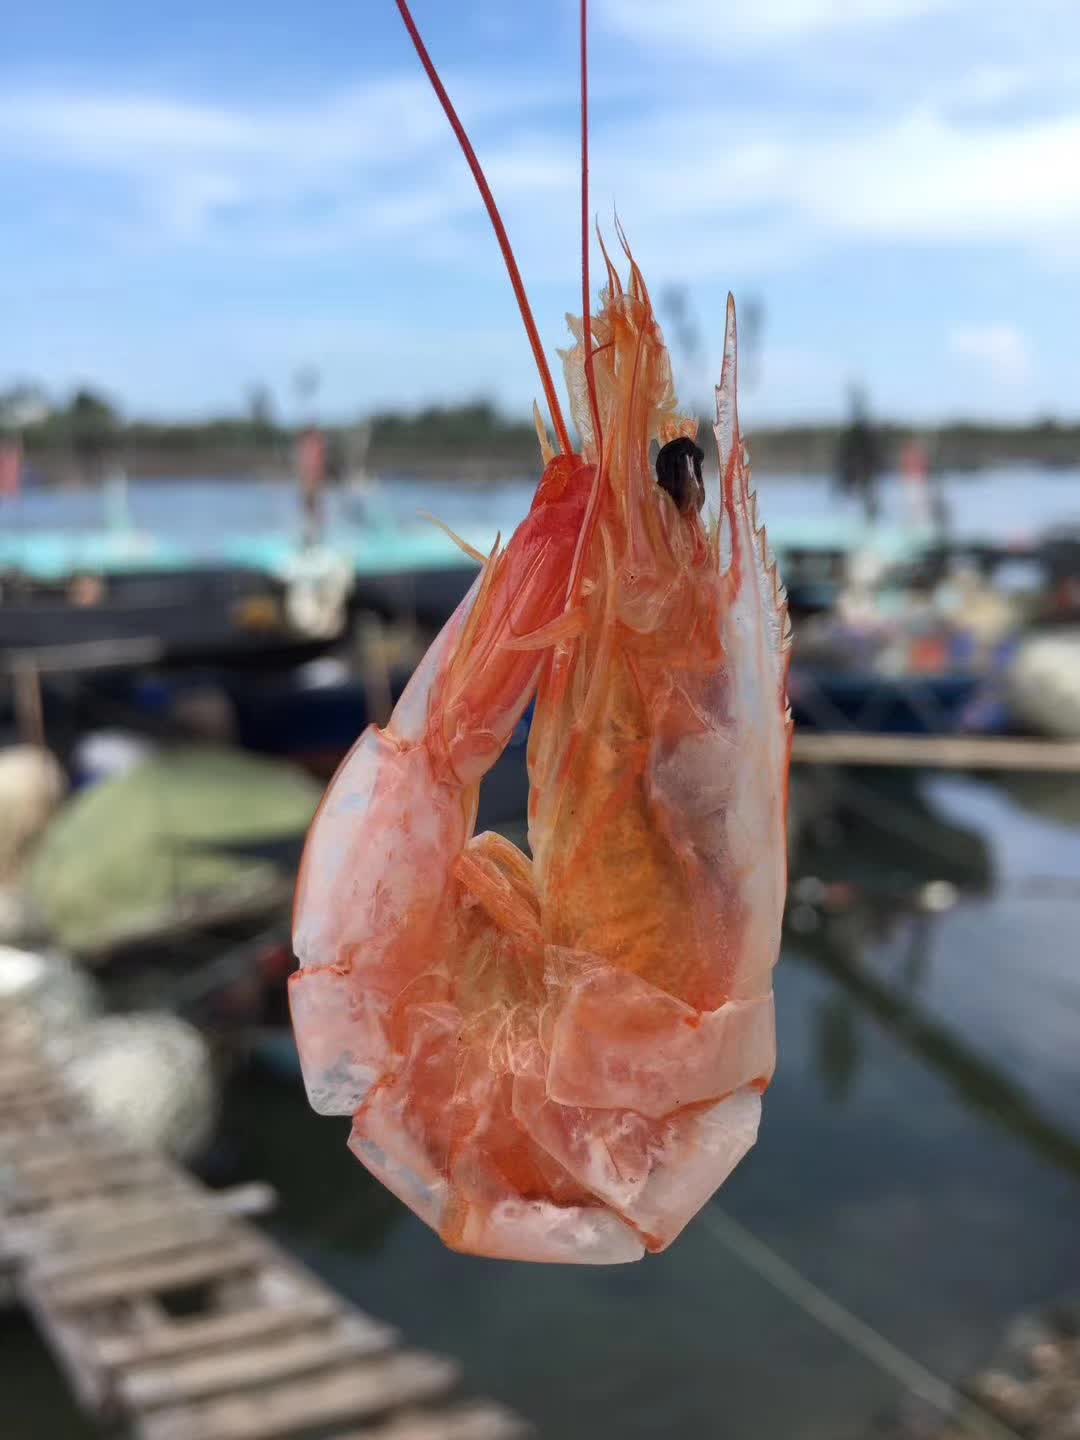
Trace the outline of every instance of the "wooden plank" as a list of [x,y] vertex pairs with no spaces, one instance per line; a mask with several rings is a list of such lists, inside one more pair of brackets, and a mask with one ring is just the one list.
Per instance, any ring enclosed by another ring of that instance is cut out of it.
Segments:
[[141,1367],[120,1377],[118,1388],[122,1400],[134,1411],[187,1403],[232,1391],[283,1381],[312,1372],[329,1369],[386,1352],[396,1340],[392,1330],[357,1314],[299,1335],[264,1337],[258,1347],[236,1348],[183,1361]]
[[349,1367],[335,1374],[318,1376],[281,1385],[268,1385],[259,1391],[160,1411],[136,1419],[135,1430],[139,1440],[246,1440],[279,1440],[292,1432],[375,1417],[403,1404],[421,1404],[449,1391],[458,1380],[458,1368],[448,1360],[422,1353],[403,1351]]
[[151,664],[164,654],[164,646],[158,638],[149,635],[129,638],[118,638],[31,647],[0,649],[0,665],[13,673],[28,666],[43,672],[58,671],[64,673]]
[[78,1115],[85,1117],[85,1112],[73,1100],[70,1092],[54,1075],[40,1077],[31,1087],[0,1090],[0,1115],[7,1115],[10,1111],[21,1115],[39,1109],[59,1108],[63,1101],[63,1117],[68,1117],[74,1109]]
[[33,1270],[22,1278],[22,1288],[35,1290],[43,1302],[62,1309],[73,1309],[105,1304],[149,1293],[167,1292],[207,1283],[255,1267],[265,1252],[252,1233],[246,1232],[240,1236],[201,1246],[173,1257],[116,1267],[106,1266],[92,1273],[35,1285]]
[[50,1279],[102,1264],[128,1260],[222,1236],[235,1216],[263,1213],[272,1206],[275,1197],[271,1186],[252,1184],[217,1193],[176,1188],[162,1196],[147,1198],[137,1194],[122,1204],[102,1200],[87,1206],[76,1224],[57,1225],[47,1211],[39,1223],[26,1226],[9,1243],[9,1249],[34,1262],[37,1278]]
[[75,1169],[34,1176],[30,1181],[19,1180],[8,1194],[8,1207],[14,1209],[34,1208],[82,1195],[99,1194],[120,1194],[143,1186],[160,1184],[169,1174],[157,1156],[145,1155],[127,1165],[119,1166],[111,1171],[80,1171]]
[[17,1280],[18,1295],[30,1312],[37,1328],[68,1380],[79,1404],[88,1411],[97,1412],[106,1406],[108,1398],[104,1372],[89,1362],[85,1352],[86,1328],[68,1313],[42,1301],[41,1295]]
[[532,1433],[532,1427],[504,1407],[487,1401],[477,1401],[456,1406],[452,1409],[429,1412],[411,1410],[376,1425],[334,1434],[329,1440],[523,1440]]
[[3,1113],[0,1108],[0,1154],[6,1162],[17,1164],[43,1156],[93,1156],[96,1148],[112,1142],[113,1137],[81,1115],[73,1121],[66,1116],[59,1124],[54,1116],[36,1114],[19,1118],[5,1126]]
[[799,732],[795,734],[792,759],[795,763],[910,768],[929,768],[1080,773],[1080,742],[1002,737],[891,735],[851,732]]
[[174,1200],[183,1201],[198,1193],[191,1181],[181,1172],[165,1168],[151,1177],[144,1177],[145,1183],[126,1191],[82,1191],[69,1197],[61,1191],[43,1196],[42,1223],[47,1220],[59,1230],[66,1226],[75,1227],[94,1223],[94,1217],[108,1212],[118,1216],[138,1207],[163,1206]]
[[48,1081],[50,1073],[42,1061],[31,1054],[8,1054],[0,1059],[0,1091],[23,1090]]
[[[18,1143],[23,1135],[36,1135],[45,1147],[85,1148],[97,1143],[115,1139],[115,1133],[89,1113],[80,1102],[74,1100],[70,1091],[52,1077],[44,1082],[38,1095],[30,1097],[25,1094],[0,1095],[0,1123],[4,1128],[4,1141]],[[3,1108],[12,1102],[33,1100],[41,1101],[43,1094],[51,1103],[27,1113],[9,1117]]]
[[82,1178],[99,1171],[109,1178],[117,1169],[132,1168],[141,1171],[148,1160],[161,1166],[159,1158],[134,1148],[129,1145],[101,1138],[90,1145],[60,1144],[28,1147],[18,1160],[19,1177],[27,1184],[73,1173]]
[[[446,1396],[459,1380],[455,1363],[439,1357],[393,1350],[399,1339],[394,1329],[350,1309],[303,1267],[237,1219],[271,1209],[276,1197],[270,1187],[256,1184],[213,1193],[161,1156],[132,1149],[92,1123],[59,1083],[13,1050],[0,1058],[0,1185],[6,1208],[0,1210],[4,1254],[17,1278],[16,1292],[29,1307],[82,1405],[102,1418],[129,1419],[141,1440],[273,1440],[364,1423],[363,1435],[390,1440],[513,1440],[525,1432],[517,1420],[499,1407],[478,1402],[434,1414],[423,1407]],[[166,1300],[168,1292],[207,1287],[203,1313],[173,1316]]]
[[41,1163],[26,1163],[21,1159],[10,1167],[20,1187],[27,1192],[34,1191],[63,1198],[68,1191],[83,1193],[96,1189],[103,1193],[122,1190],[160,1180],[170,1173],[162,1157],[148,1152],[132,1152],[126,1156],[117,1151],[109,1163],[76,1153],[68,1156],[48,1155],[42,1157]]
[[179,1215],[170,1223],[133,1227],[131,1232],[114,1232],[66,1255],[43,1255],[31,1265],[34,1283],[61,1286],[80,1276],[110,1270],[114,1267],[147,1263],[178,1252],[194,1251],[210,1243],[228,1243],[230,1220],[209,1210],[197,1210],[187,1216]]
[[[73,1104],[71,1094],[59,1081],[50,1078],[42,1081],[34,1087],[24,1090],[11,1090],[0,1095],[0,1118],[6,1122],[13,1116],[25,1116],[48,1110],[59,1111],[66,1118],[71,1112]],[[76,1114],[81,1115],[83,1111],[76,1109]]]
[[10,1099],[33,1098],[34,1092],[39,1090],[53,1092],[60,1088],[62,1083],[55,1071],[41,1064],[31,1056],[7,1053],[0,1063],[0,1092],[5,1100]]
[[17,1152],[21,1146],[38,1136],[51,1137],[63,1129],[70,1133],[70,1121],[66,1111],[68,1102],[58,1103],[53,1107],[38,1105],[29,1110],[23,1109],[14,1110],[0,1097],[0,1135],[4,1136],[3,1149],[5,1153]]
[[200,1187],[200,1195],[208,1204],[234,1217],[255,1217],[270,1213],[276,1208],[278,1199],[277,1192],[271,1184],[254,1180],[219,1190]]
[[0,1253],[8,1252],[17,1256],[71,1245],[87,1238],[98,1224],[105,1224],[105,1215],[111,1215],[119,1225],[130,1212],[137,1218],[141,1207],[159,1213],[173,1203],[190,1202],[190,1195],[178,1177],[170,1177],[161,1184],[126,1195],[103,1196],[93,1191],[67,1200],[55,1197],[45,1197],[40,1205],[25,1208],[21,1214],[3,1217],[3,1234],[0,1238]]
[[105,1368],[126,1369],[153,1362],[185,1357],[273,1338],[278,1335],[298,1332],[328,1321],[342,1313],[342,1305],[332,1295],[315,1292],[281,1305],[238,1310],[224,1314],[176,1321],[161,1331],[101,1337],[95,1345],[96,1358]]
[[141,1224],[167,1221],[172,1218],[198,1213],[237,1218],[262,1215],[272,1210],[278,1201],[273,1187],[262,1182],[250,1182],[219,1190],[204,1189],[178,1169],[163,1173],[161,1186],[137,1190],[121,1197],[92,1195],[51,1207],[35,1222],[45,1240],[55,1245],[83,1243],[114,1230],[124,1230]]

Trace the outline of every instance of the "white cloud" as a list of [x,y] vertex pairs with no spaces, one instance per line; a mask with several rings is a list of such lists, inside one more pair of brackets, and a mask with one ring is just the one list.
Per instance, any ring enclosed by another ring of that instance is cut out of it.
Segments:
[[[0,99],[0,161],[9,158],[125,179],[148,220],[167,235],[187,240],[215,235],[220,240],[241,213],[264,228],[265,246],[293,251],[304,248],[297,212],[316,209],[319,218],[308,225],[307,243],[315,250],[355,244],[359,236],[419,229],[478,203],[473,186],[425,77],[388,76],[320,99],[275,105],[211,103],[122,92],[9,92]],[[453,86],[471,127],[480,130],[511,117],[515,122],[515,155],[507,166],[497,142],[488,168],[503,186],[539,189],[564,180],[574,152],[559,156],[550,144],[529,141],[520,131],[532,108],[551,102],[552,87],[513,81]]]
[[955,355],[974,360],[998,383],[1004,385],[1022,384],[1030,377],[1032,360],[1029,344],[1023,334],[1011,325],[998,323],[972,327],[957,327],[950,331],[948,338],[949,351]]
[[[141,168],[156,162],[211,155],[221,159],[272,159],[287,167],[320,167],[361,161],[386,166],[446,137],[446,122],[423,76],[390,75],[321,99],[277,105],[217,104],[129,92],[10,92],[0,99],[0,143],[29,145],[46,157],[78,159],[107,168]],[[483,121],[508,109],[520,110],[535,102],[536,92],[499,84],[480,90],[460,84],[470,113]]]
[[[1066,267],[1080,226],[1080,107],[990,124],[928,105],[842,127],[832,118],[783,111],[755,114],[690,96],[643,104],[629,121],[625,106],[595,114],[592,179],[599,209],[614,197],[640,251],[687,280],[729,271],[762,272],[843,243],[867,240],[979,245],[1005,243]],[[454,231],[481,223],[480,202],[423,76],[390,78],[305,103],[259,106],[148,98],[143,94],[18,94],[0,98],[0,153],[125,181],[136,224],[165,241],[239,248],[297,256],[391,245],[428,258],[459,253]],[[486,91],[459,84],[488,173],[523,251],[542,273],[564,273],[571,256],[556,253],[551,239],[571,232],[578,158],[571,126],[537,128],[530,108],[542,102],[541,88],[506,75]],[[975,89],[984,96],[1004,92],[1012,81],[1003,73],[986,72]],[[811,15],[810,2],[793,8],[772,6],[776,15]]]
[[614,29],[650,48],[661,46],[684,49],[688,44],[723,55],[735,49],[768,46],[813,34],[917,19],[933,11],[948,8],[952,0],[756,0],[756,4],[733,0],[721,5],[716,0],[603,0],[602,17]]
[[976,64],[968,74],[962,74],[954,77],[950,88],[951,98],[960,103],[978,106],[992,106],[1027,92],[1035,78],[1031,69],[1021,65],[998,63]]
[[1029,120],[1006,126],[965,127],[948,123],[930,111],[913,114],[875,133],[807,148],[811,170],[802,189],[809,208],[832,224],[899,237],[919,237],[942,240],[1003,238],[1036,243],[1058,227],[1072,226],[1080,217],[1080,168],[1074,163],[1080,151],[1080,112],[1047,120]]
[[841,244],[868,240],[980,246],[1005,244],[1062,263],[1080,223],[1080,109],[1052,118],[1026,118],[1008,125],[966,124],[928,108],[858,128],[771,121],[769,133],[748,135],[744,119],[718,107],[689,107],[597,139],[595,172],[615,191],[638,199],[633,211],[624,205],[636,238],[644,233],[671,269],[688,275],[721,273],[735,254],[741,267],[760,254],[766,269]]
[[[708,380],[716,378],[725,287],[765,297],[771,317],[747,411],[773,415],[827,413],[852,372],[864,374],[883,407],[1010,405],[1075,404],[1077,384],[1060,301],[1080,276],[1080,44],[1078,0],[1035,0],[1005,8],[973,0],[594,0],[592,201],[606,232],[614,203],[656,295],[678,280],[703,310]],[[75,361],[136,397],[202,395],[278,365],[283,386],[298,354],[318,355],[342,388],[329,402],[490,388],[520,403],[536,385],[476,189],[423,74],[396,42],[391,51],[331,58],[310,92],[296,73],[280,89],[260,70],[257,93],[211,87],[221,70],[180,52],[165,90],[121,51],[107,65],[87,55],[78,70],[28,70],[12,55],[0,99],[0,188],[27,223],[0,236],[0,267],[19,275],[26,310],[10,326],[24,367],[47,375]],[[494,7],[504,34],[487,46],[458,45],[457,72],[446,77],[500,201],[546,340],[563,339],[562,311],[577,304],[577,99],[573,32],[559,25],[541,54],[513,6]],[[1024,332],[996,323],[998,285]],[[919,283],[941,265],[951,274],[950,293]],[[213,331],[212,355],[194,367],[190,357]],[[160,333],[189,335],[160,355]],[[190,91],[177,76],[199,74]]]
[[[1064,271],[1080,263],[1080,104],[1075,95],[997,113],[993,108],[1030,92],[1031,75],[1045,72],[1053,46],[1005,59],[967,38],[963,64],[935,71],[921,89],[916,66],[910,96],[868,106],[850,100],[867,78],[850,57],[858,35],[874,32],[876,64],[898,69],[889,27],[910,20],[920,46],[925,32],[967,16],[972,0],[622,0],[602,0],[601,16],[630,37],[724,52],[728,42],[790,41],[788,55],[802,55],[798,37],[824,33],[831,77],[848,70],[862,77],[838,109],[815,97],[733,96],[704,58],[700,84],[657,88],[654,76],[603,65],[604,44],[593,46],[600,70],[594,88],[593,197],[602,216],[615,201],[643,261],[659,281],[760,276],[843,247],[888,244],[1009,247]],[[475,244],[484,220],[475,189],[423,74],[403,69],[358,86],[289,101],[203,100],[99,87],[65,92],[10,88],[0,99],[0,162],[108,180],[108,214],[87,213],[85,230],[148,254],[171,247],[292,258],[343,255],[488,266],[491,254]],[[551,79],[523,61],[493,77],[477,69],[450,78],[531,281],[565,277],[573,266],[577,163],[572,69]]]

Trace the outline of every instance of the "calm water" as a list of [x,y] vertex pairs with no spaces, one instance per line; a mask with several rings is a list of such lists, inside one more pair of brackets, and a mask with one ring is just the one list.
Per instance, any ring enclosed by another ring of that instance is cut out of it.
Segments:
[[[128,495],[128,512],[134,527],[170,538],[211,555],[218,538],[255,531],[298,532],[301,524],[294,485],[278,481],[231,483],[196,477],[172,481],[132,482]],[[1080,523],[1080,469],[1056,471],[1019,467],[945,477],[945,489],[956,532],[965,537],[1021,540],[1065,519]],[[390,475],[378,489],[374,507],[407,524],[416,521],[420,511],[431,511],[451,526],[467,528],[473,525],[510,532],[525,514],[532,492],[532,483],[516,482],[494,487],[449,483],[424,483]],[[99,492],[30,490],[14,502],[0,503],[0,528],[14,530],[101,528],[110,509]],[[858,516],[857,506],[833,495],[826,477],[776,477],[756,476],[765,521],[781,526]],[[912,516],[905,486],[893,478],[883,486],[884,520],[899,523]],[[332,493],[330,501],[331,524],[349,524],[342,497]]]
[[[1080,922],[1080,785],[1055,781],[1012,788],[950,779],[925,787],[922,807],[898,789],[873,792],[876,836],[829,819],[809,866],[819,875],[855,880],[863,897],[825,922],[798,888],[777,981],[780,1061],[758,1144],[715,1201],[802,1273],[931,1369],[957,1380],[985,1359],[1014,1311],[1080,1290],[1080,977],[1075,939]],[[452,1255],[345,1152],[346,1125],[310,1114],[298,1088],[251,1075],[233,1084],[215,1169],[221,1179],[267,1178],[282,1195],[275,1233],[360,1305],[399,1324],[411,1340],[459,1357],[473,1387],[506,1399],[558,1440],[636,1437],[856,1440],[898,1399],[898,1385],[763,1281],[726,1242],[706,1210],[667,1254],[610,1271],[491,1263]],[[26,1329],[9,1327],[2,1336],[6,1435],[15,1440],[87,1436]],[[962,888],[956,908],[935,917],[897,907],[897,896],[940,876]],[[897,840],[897,806],[905,807],[904,841]]]

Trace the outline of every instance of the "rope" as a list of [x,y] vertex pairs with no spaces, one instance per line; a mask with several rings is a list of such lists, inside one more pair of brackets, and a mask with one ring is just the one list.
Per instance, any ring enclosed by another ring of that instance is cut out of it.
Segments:
[[1019,1435],[916,1360],[813,1283],[725,1211],[714,1205],[704,1212],[699,1221],[728,1250],[804,1312],[888,1376],[947,1416],[969,1421],[986,1440],[1020,1440]]

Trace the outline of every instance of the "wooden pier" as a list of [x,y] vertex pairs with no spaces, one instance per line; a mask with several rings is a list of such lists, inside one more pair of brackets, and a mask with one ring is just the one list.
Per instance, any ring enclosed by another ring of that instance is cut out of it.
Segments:
[[796,730],[792,758],[795,764],[894,768],[915,768],[1013,772],[1080,773],[1080,742],[1036,738],[951,735],[882,734],[854,731],[817,732]]
[[213,1192],[163,1156],[134,1149],[98,1127],[40,1056],[25,1044],[10,1045],[0,1024],[0,1284],[27,1306],[84,1409],[104,1422],[125,1424],[136,1440],[292,1440],[317,1435],[324,1440],[513,1440],[530,1432],[518,1418],[491,1402],[454,1400],[461,1373],[452,1360],[405,1347],[397,1331],[350,1306],[248,1222],[273,1205],[273,1193],[261,1183]]

